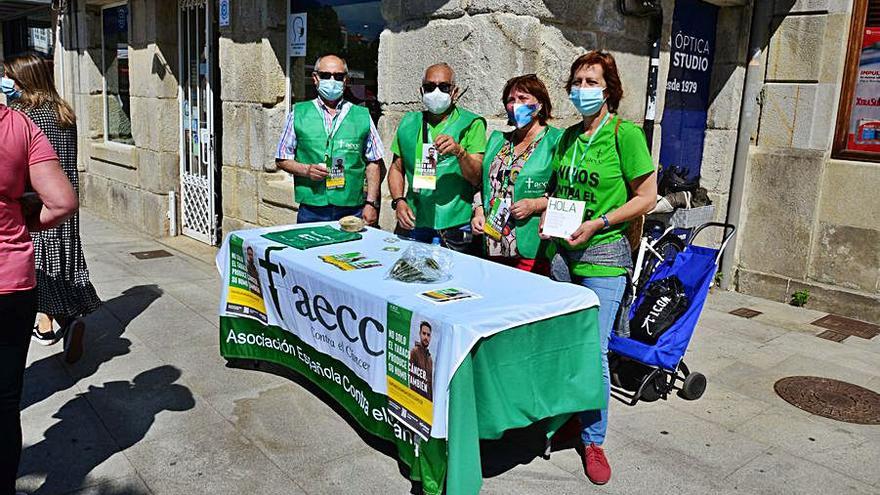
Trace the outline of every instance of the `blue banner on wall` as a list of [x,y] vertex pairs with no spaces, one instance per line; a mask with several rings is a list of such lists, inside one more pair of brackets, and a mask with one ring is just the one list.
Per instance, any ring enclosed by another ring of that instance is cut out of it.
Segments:
[[664,171],[676,166],[686,171],[687,177],[691,179],[698,177],[700,173],[710,94],[710,84],[714,57],[718,7],[699,0],[676,0],[672,23],[670,62],[661,130],[660,164]]

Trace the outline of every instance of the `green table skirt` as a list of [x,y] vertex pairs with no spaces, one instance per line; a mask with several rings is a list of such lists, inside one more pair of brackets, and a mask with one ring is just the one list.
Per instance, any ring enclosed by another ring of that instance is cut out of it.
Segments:
[[445,486],[448,494],[477,494],[482,483],[479,440],[500,438],[506,430],[527,426],[542,419],[563,417],[579,411],[607,407],[601,368],[597,308],[592,308],[509,329],[478,342],[453,375],[448,406],[448,439],[435,439],[420,442],[417,453],[412,433],[391,421],[385,409],[388,397],[376,393],[342,363],[313,349],[294,335],[279,328],[243,318],[220,317],[220,354],[227,359],[254,359],[276,363],[297,371],[331,396],[368,432],[395,443],[400,460],[411,468],[411,479],[421,482],[426,494],[440,494]]

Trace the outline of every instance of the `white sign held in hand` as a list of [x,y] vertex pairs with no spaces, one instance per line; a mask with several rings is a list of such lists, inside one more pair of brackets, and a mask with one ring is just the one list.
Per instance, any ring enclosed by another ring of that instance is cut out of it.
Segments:
[[552,237],[568,239],[571,235],[582,223],[586,204],[584,201],[572,200],[551,197],[548,200],[548,204],[542,230],[542,234]]

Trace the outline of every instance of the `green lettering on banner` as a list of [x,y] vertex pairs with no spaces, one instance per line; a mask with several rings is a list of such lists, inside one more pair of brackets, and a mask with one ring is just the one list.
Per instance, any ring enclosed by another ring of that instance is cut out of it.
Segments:
[[[414,434],[387,411],[388,397],[373,391],[365,381],[360,378],[342,362],[311,347],[295,335],[276,326],[264,325],[257,321],[243,318],[220,317],[220,354],[227,359],[250,359],[270,362],[284,366],[299,373],[319,387],[343,408],[366,431],[396,445],[399,460],[411,468],[410,478],[421,483],[426,494],[441,494],[446,474],[446,440],[434,438],[421,442],[419,457],[415,455]],[[408,382],[408,376],[404,373],[404,383]]]
[[409,358],[408,354],[412,316],[412,311],[393,304],[389,303],[387,309],[387,375],[409,388]]

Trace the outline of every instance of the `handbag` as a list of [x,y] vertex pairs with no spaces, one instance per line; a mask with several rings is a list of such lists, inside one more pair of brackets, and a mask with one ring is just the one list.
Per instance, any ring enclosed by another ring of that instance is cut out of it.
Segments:
[[675,274],[652,282],[646,288],[642,299],[630,323],[630,337],[644,343],[653,345],[675,322],[687,309],[689,302],[681,281]]

